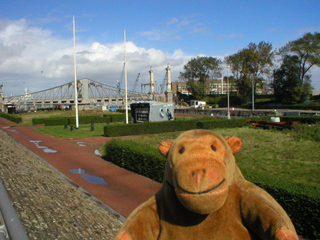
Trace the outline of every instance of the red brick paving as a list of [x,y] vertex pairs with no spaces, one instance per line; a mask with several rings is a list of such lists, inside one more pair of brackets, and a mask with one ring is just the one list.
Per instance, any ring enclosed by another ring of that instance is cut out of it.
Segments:
[[[106,143],[106,142],[112,138],[98,137],[75,139],[71,139],[57,138],[37,132],[34,127],[20,126],[0,117],[0,128],[6,132],[54,167],[77,184],[99,199],[124,217],[126,217],[139,205],[155,194],[160,189],[161,184],[143,176],[134,173],[121,168],[104,160],[100,157],[95,155],[94,151]],[[103,185],[89,183],[78,174],[69,171],[76,168],[86,169],[86,173],[92,175],[101,177],[109,184]],[[50,153],[44,152],[43,148],[40,148],[29,140],[42,141],[37,145],[58,151],[55,153]]]

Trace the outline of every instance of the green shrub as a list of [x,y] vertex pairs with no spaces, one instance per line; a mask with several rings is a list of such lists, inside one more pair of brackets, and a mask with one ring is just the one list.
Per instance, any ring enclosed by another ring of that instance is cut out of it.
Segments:
[[162,183],[163,178],[163,174],[166,160],[157,150],[147,145],[138,144],[132,141],[112,140],[104,144],[103,151],[103,157],[104,159],[129,170],[145,176]]
[[[314,104],[314,105],[301,104],[297,105],[299,104],[295,105],[255,105],[255,108],[258,109],[289,109],[306,110],[320,110],[320,105],[318,105]],[[249,106],[248,104],[249,108],[250,108],[250,103]],[[245,107],[243,104],[242,107]]]
[[44,125],[49,126],[61,125],[68,124],[69,122],[68,118],[66,117],[51,117],[47,118],[32,118],[32,125],[46,124]]
[[[270,176],[266,176],[252,171],[242,170],[243,174],[247,180],[252,182],[264,189],[275,198],[288,214],[292,220],[298,233],[303,236],[312,239],[320,239],[320,230],[316,227],[320,226],[320,190],[317,188],[290,182]],[[161,183],[163,180],[165,165],[165,158],[161,156],[158,150],[145,144],[141,144],[132,141],[116,140],[111,140],[104,145],[103,150],[103,157],[104,159],[129,170],[143,175]]]
[[[242,103],[243,105],[244,99],[240,97],[235,95],[231,95],[229,98],[230,104],[232,106],[240,106]],[[223,95],[225,96],[220,96],[220,98],[218,102],[219,106],[222,107],[227,107],[227,101],[228,103],[227,96]]]
[[304,139],[314,141],[320,141],[320,122],[318,122],[318,123],[314,125],[304,124],[299,124],[294,127],[292,131],[292,135],[297,139]]
[[1,117],[13,122],[18,123],[22,122],[22,118],[20,116],[12,114],[4,113],[5,112],[0,112],[0,117]]
[[46,126],[52,126],[63,125],[68,124],[68,118],[56,117],[58,118],[48,118],[44,120],[45,127]]
[[[108,117],[96,117],[91,120],[95,123],[107,123],[109,119]],[[92,121],[88,122],[91,123],[91,122]]]
[[[126,118],[126,114],[106,114],[102,116],[107,117],[109,118],[109,122],[125,122]],[[128,120],[131,121],[131,114],[128,115]]]
[[242,127],[246,125],[247,125],[247,118],[240,118],[238,119],[232,119],[228,120],[224,119],[212,119],[208,121],[201,121],[197,123],[197,127],[200,128],[206,129],[223,128],[231,128]]
[[249,181],[254,183],[265,190],[274,197],[277,201],[286,211],[293,222],[299,235],[301,235],[310,239],[320,239],[320,232],[318,226],[320,226],[320,192],[319,188],[312,187],[301,184],[293,183],[286,180],[280,179],[273,177],[267,176],[260,173],[258,174],[251,171],[246,170],[242,170],[244,177]]
[[187,120],[185,121],[181,121],[159,122],[148,122],[131,124],[123,125],[111,125],[105,126],[104,132],[104,136],[109,137],[124,136],[131,135],[152,134],[157,133],[168,132],[181,131],[196,128],[196,121],[191,120]]
[[50,119],[48,118],[32,118],[32,125],[34,125],[45,124],[45,120]]
[[[115,114],[111,116],[111,122],[125,122],[126,119],[126,115],[124,114]],[[131,115],[128,115],[128,120],[131,121]]]
[[[208,117],[207,118],[179,120],[158,122],[149,122],[139,123],[124,125],[111,125],[105,126],[104,131],[104,136],[109,137],[123,136],[132,135],[151,134],[167,132],[184,131],[194,129],[203,129],[226,128],[230,128],[246,126],[247,125],[246,121],[250,118],[232,119],[219,119]],[[254,119],[258,119],[258,118],[251,118]],[[259,118],[260,120],[264,118]]]
[[[97,116],[79,116],[79,123],[83,124],[87,124],[93,122],[91,121],[95,122],[94,120],[98,121],[96,120],[101,117]],[[69,117],[68,124],[70,125],[74,125],[76,122],[76,117]]]
[[281,119],[281,121],[292,122],[296,121],[297,122],[305,124],[314,124],[318,122],[320,122],[320,116],[282,116]]
[[[126,111],[126,109],[116,109],[116,112],[125,113]],[[129,115],[131,112],[131,110],[128,110]]]
[[105,125],[104,130],[104,136],[109,137],[122,136],[131,135],[133,135],[129,133],[133,131],[134,130],[129,127],[133,125],[131,124],[128,125],[121,126],[119,125],[115,125],[111,127],[111,126],[106,127]]

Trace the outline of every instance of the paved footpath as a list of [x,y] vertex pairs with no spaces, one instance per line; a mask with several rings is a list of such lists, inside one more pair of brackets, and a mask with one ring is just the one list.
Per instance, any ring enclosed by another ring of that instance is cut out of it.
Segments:
[[[100,156],[96,155],[97,150],[111,138],[97,137],[77,139],[61,139],[39,133],[32,127],[20,126],[0,117],[1,148],[0,154],[0,176],[11,198],[14,198],[13,204],[28,234],[31,239],[112,239],[127,216],[139,205],[153,195],[160,189],[162,185],[147,178],[121,168],[103,160]],[[45,238],[39,236],[45,234]]]

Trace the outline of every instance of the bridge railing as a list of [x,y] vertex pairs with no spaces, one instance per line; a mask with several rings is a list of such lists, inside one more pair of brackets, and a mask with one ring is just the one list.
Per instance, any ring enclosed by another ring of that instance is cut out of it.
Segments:
[[23,227],[12,205],[8,195],[4,186],[0,178],[0,210],[3,222],[3,225],[0,225],[0,240],[10,239],[11,240],[28,240],[28,236],[27,236]]

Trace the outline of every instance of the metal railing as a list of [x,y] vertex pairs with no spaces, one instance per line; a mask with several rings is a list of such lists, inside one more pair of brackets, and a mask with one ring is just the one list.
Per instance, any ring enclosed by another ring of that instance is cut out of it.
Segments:
[[6,190],[0,178],[0,211],[2,216],[3,224],[4,225],[0,225],[0,240],[10,239],[11,240],[28,240],[28,237],[12,205]]

